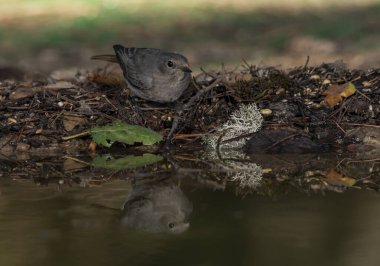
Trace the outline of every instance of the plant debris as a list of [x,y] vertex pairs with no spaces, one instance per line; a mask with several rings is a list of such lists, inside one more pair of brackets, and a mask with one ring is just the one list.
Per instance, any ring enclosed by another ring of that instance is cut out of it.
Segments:
[[[34,80],[18,80],[5,77],[0,82],[0,145],[2,152],[12,153],[19,149],[32,151],[49,148],[61,150],[71,146],[70,151],[76,150],[80,153],[91,141],[85,138],[79,141],[84,145],[78,145],[78,140],[64,141],[62,137],[77,134],[93,127],[106,125],[118,121],[149,128],[183,146],[191,146],[196,142],[200,143],[203,136],[217,134],[221,127],[238,108],[239,104],[255,103],[264,118],[261,130],[278,131],[277,135],[271,135],[271,139],[263,149],[264,153],[282,144],[281,151],[287,153],[286,146],[297,145],[300,136],[309,140],[311,150],[316,146],[344,149],[353,143],[363,147],[378,147],[379,136],[371,133],[369,129],[378,130],[380,126],[380,69],[358,70],[349,70],[338,62],[312,67],[298,67],[285,72],[272,67],[259,67],[246,64],[241,69],[232,71],[204,72],[194,77],[194,82],[182,98],[183,107],[153,103],[138,99],[132,100],[120,74],[106,70],[90,71],[78,70],[70,80],[56,80],[52,77],[39,77]],[[302,141],[302,148],[307,151],[307,141]],[[256,141],[253,145],[264,144],[256,137]],[[350,133],[356,129],[355,137]]]

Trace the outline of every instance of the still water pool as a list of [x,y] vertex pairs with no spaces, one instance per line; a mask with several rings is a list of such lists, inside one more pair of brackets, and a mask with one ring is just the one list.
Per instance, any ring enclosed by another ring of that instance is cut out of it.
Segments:
[[56,185],[39,186],[28,180],[17,180],[2,178],[0,182],[0,265],[9,266],[34,265],[38,266],[53,265],[293,265],[380,265],[380,195],[372,191],[354,189],[344,192],[306,193],[291,189],[281,195],[271,196],[254,193],[243,196],[230,186],[220,189],[193,180],[175,179],[157,187],[151,184],[133,188],[130,181],[118,180],[101,185],[84,188],[77,186],[60,188]]

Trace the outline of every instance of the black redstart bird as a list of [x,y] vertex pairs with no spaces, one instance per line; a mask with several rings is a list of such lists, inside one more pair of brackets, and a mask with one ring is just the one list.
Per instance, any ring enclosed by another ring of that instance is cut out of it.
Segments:
[[172,102],[176,101],[183,93],[189,85],[191,80],[191,70],[187,58],[178,53],[166,52],[159,49],[147,48],[127,48],[120,45],[114,45],[113,47],[116,55],[103,55],[93,56],[92,59],[114,62],[118,62],[122,70],[129,89],[130,89],[132,96],[137,96],[146,100],[163,103]]

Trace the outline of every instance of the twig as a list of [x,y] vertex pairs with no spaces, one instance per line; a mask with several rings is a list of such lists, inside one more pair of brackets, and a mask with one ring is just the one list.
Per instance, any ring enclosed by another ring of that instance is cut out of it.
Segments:
[[222,141],[221,143],[224,144],[230,142],[239,140],[245,138],[251,137],[255,132],[251,132],[249,133],[243,134],[236,137],[230,138]]
[[180,139],[184,139],[193,137],[197,137],[209,135],[208,133],[193,133],[191,134],[177,134],[174,136],[173,136],[172,140]]
[[65,159],[69,159],[79,163],[84,164],[88,166],[91,165],[91,164],[84,161],[76,158],[75,157],[67,156],[62,157]]
[[346,131],[337,123],[339,122],[334,121],[337,127],[345,134],[346,134]]
[[203,67],[200,67],[200,70],[207,76],[209,76],[214,79],[216,79],[218,78],[214,75],[204,70]]
[[310,57],[309,55],[308,55],[305,63],[303,69],[305,70],[307,67],[309,63]]
[[200,100],[203,95],[212,89],[219,83],[221,79],[217,78],[213,83],[208,86],[204,88],[199,90],[187,103],[182,106],[181,110],[178,111],[173,121],[173,123],[170,131],[166,139],[170,142],[172,138],[172,137],[177,129],[178,128],[181,117],[183,111],[185,111],[189,110],[191,106],[193,106],[196,101]]
[[355,160],[347,160],[347,164],[351,163],[355,163],[368,162],[375,162],[380,161],[380,158],[373,158],[375,159],[371,159]]
[[280,140],[275,142],[275,143],[265,149],[265,151],[269,150],[281,143],[287,140],[295,137],[301,134],[294,134],[292,135],[291,135]]
[[371,99],[363,93],[358,90],[356,90],[356,92],[365,98],[370,102],[371,102]]
[[90,131],[86,131],[76,134],[68,136],[62,137],[62,140],[68,140],[76,138],[83,136],[85,136],[90,135]]
[[196,95],[191,98],[183,107],[184,110],[186,110],[188,109],[206,93],[215,87],[221,80],[221,78],[217,78],[213,83],[206,87],[198,91]]
[[251,71],[252,65],[251,65],[247,62],[245,58],[242,58],[243,64],[244,62],[243,67],[246,67],[247,69],[247,70]]
[[118,108],[108,99],[106,95],[103,95],[103,97],[114,109],[114,111],[118,111]]
[[344,123],[345,125],[356,126],[371,127],[376,128],[380,128],[380,125],[363,124],[356,123]]
[[221,141],[225,134],[225,130],[219,137],[217,141],[216,150],[217,155],[219,160],[223,161],[223,159],[221,155],[220,148]]

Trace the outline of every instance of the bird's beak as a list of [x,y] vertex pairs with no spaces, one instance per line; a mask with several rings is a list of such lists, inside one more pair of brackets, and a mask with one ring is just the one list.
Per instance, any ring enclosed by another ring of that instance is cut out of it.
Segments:
[[178,67],[184,72],[186,72],[190,73],[193,71],[187,66],[180,66],[182,67]]

